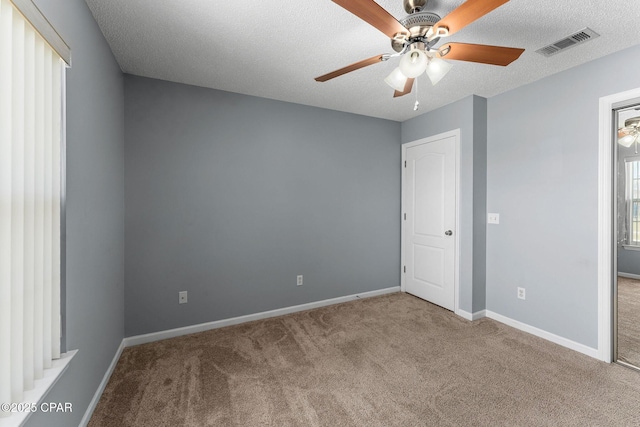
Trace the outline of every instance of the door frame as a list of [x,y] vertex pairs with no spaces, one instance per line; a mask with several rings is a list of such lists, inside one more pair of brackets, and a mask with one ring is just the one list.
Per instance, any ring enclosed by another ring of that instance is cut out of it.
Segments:
[[460,148],[460,128],[410,142],[401,145],[402,156],[401,161],[401,247],[401,264],[400,268],[401,282],[401,292],[406,292],[405,275],[403,270],[405,265],[405,252],[404,248],[405,238],[405,222],[404,217],[406,200],[405,193],[405,165],[408,149],[417,146],[434,142],[445,138],[454,137],[455,165],[455,171],[454,175],[455,185],[455,219],[454,262],[454,313],[460,315],[459,301],[460,251]]
[[599,101],[599,154],[598,177],[598,347],[597,351],[598,359],[608,363],[612,363],[614,350],[613,346],[613,320],[614,312],[613,287],[614,267],[616,263],[614,259],[617,249],[613,246],[614,233],[613,176],[615,170],[613,166],[614,154],[614,110],[621,108],[628,104],[637,103],[640,98],[640,88],[634,89],[607,96],[601,97]]

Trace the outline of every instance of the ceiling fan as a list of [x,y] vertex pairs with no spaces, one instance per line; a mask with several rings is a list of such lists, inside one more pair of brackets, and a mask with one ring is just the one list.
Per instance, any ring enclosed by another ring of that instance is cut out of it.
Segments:
[[489,13],[510,0],[468,0],[443,18],[434,13],[423,11],[428,0],[403,0],[404,9],[410,15],[398,21],[390,14],[373,0],[331,0],[379,30],[390,38],[392,47],[396,53],[377,55],[315,78],[319,82],[323,82],[370,65],[397,57],[402,57],[399,66],[384,81],[395,89],[394,97],[402,96],[411,92],[415,79],[425,71],[434,86],[450,69],[452,65],[442,59],[460,60],[494,65],[505,66],[519,58],[524,49],[496,46],[452,42],[435,47],[442,37],[450,36],[479,18]]
[[[638,142],[640,135],[640,117],[633,117],[625,121],[625,126],[619,129],[618,130],[618,143],[624,147],[629,148],[634,142]],[[637,151],[637,144],[636,146],[636,153]]]

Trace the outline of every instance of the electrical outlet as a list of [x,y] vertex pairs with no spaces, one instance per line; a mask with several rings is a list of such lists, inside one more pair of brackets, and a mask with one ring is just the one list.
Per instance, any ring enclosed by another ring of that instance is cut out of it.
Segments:
[[179,294],[179,303],[182,304],[186,303],[188,302],[187,291],[180,291]]
[[526,298],[525,288],[518,287],[517,290],[517,298],[520,299],[525,300]]
[[487,215],[488,223],[491,224],[499,224],[499,214],[497,213],[488,213]]
[[297,286],[302,286],[303,284],[303,275],[298,275],[297,278]]

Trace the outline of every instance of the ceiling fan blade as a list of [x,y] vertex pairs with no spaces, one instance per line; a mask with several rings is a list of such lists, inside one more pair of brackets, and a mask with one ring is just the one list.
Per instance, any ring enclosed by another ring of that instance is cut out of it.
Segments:
[[520,57],[525,49],[506,47],[452,42],[444,45],[438,49],[440,58],[481,63],[502,66],[506,66]]
[[433,29],[434,33],[439,28],[445,27],[448,28],[448,35],[453,34],[471,23],[509,1],[510,0],[468,0],[454,10],[434,25]]
[[404,90],[401,92],[396,90],[394,93],[394,98],[398,97],[403,96],[410,93],[414,82],[414,78],[408,78],[405,84]]
[[385,34],[390,38],[394,38],[398,33],[408,35],[408,30],[402,25],[390,14],[373,0],[331,0],[345,9],[368,23]]
[[347,73],[351,72],[356,70],[382,61],[383,59],[383,55],[379,55],[372,57],[352,64],[324,75],[315,78],[316,81],[320,82],[324,82]]

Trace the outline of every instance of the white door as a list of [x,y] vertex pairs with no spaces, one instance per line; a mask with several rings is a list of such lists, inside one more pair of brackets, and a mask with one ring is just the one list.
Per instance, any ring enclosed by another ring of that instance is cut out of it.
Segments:
[[443,307],[453,311],[455,307],[455,279],[456,205],[456,134],[448,133],[447,136],[428,139],[405,147],[405,159],[403,193],[403,207],[404,213],[402,242],[404,263],[403,270],[405,291]]

